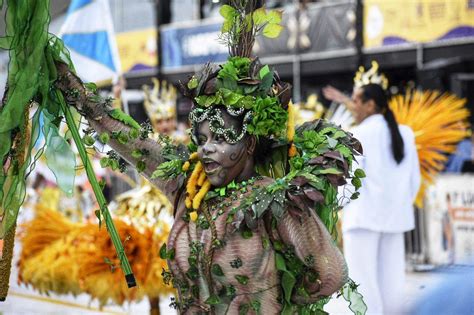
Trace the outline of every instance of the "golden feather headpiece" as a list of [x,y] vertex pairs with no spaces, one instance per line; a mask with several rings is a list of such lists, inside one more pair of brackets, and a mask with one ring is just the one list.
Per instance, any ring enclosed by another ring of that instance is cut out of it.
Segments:
[[176,117],[176,103],[177,95],[176,90],[172,84],[168,84],[165,80],[160,82],[157,78],[152,78],[153,84],[153,89],[146,85],[145,84],[142,88],[144,92],[144,101],[145,109],[151,121],[158,121],[162,120]]
[[376,61],[372,61],[371,68],[366,71],[364,67],[360,66],[354,78],[354,87],[357,88],[371,83],[380,85],[386,91],[388,87],[388,81],[384,74],[378,72],[379,66]]

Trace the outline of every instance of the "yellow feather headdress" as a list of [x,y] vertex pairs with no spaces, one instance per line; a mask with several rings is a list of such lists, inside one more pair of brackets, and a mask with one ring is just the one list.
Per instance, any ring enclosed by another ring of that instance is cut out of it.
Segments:
[[154,122],[162,120],[176,117],[176,105],[177,95],[176,90],[172,84],[168,84],[165,80],[160,82],[157,78],[152,78],[153,83],[153,87],[151,90],[149,86],[145,85],[142,88],[144,92],[144,101],[145,109],[152,122]]
[[354,78],[354,87],[357,88],[371,83],[380,85],[386,91],[388,87],[388,81],[384,74],[378,72],[379,66],[376,61],[372,61],[371,68],[366,71],[364,67],[360,66]]
[[421,208],[423,201],[424,193],[429,184],[433,183],[436,175],[443,170],[449,154],[455,152],[457,143],[467,137],[469,132],[469,124],[467,120],[470,114],[468,109],[465,107],[466,99],[461,99],[454,95],[449,93],[442,93],[438,91],[422,91],[409,89],[405,95],[397,95],[391,98],[389,106],[393,112],[398,123],[408,126],[414,131],[422,178],[422,184],[416,200],[416,205]]

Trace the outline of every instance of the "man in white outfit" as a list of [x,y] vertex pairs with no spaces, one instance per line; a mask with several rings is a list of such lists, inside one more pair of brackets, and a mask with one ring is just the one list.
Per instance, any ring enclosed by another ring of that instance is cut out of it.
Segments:
[[393,114],[388,105],[384,89],[379,84],[368,84],[354,90],[352,101],[347,104],[358,125],[351,131],[362,144],[364,154],[358,161],[359,165],[365,172],[367,177],[363,179],[359,198],[351,202],[344,208],[342,224],[345,255],[349,269],[349,275],[355,282],[360,284],[359,289],[363,296],[368,308],[367,314],[393,314],[400,308],[405,278],[405,254],[403,233],[414,228],[414,215],[413,202],[420,186],[420,171],[413,131],[408,127],[397,124]]

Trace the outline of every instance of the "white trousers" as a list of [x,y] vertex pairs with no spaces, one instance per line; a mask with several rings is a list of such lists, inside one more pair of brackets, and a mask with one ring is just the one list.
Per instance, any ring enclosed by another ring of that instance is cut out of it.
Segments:
[[359,285],[358,290],[363,296],[366,304],[368,308],[367,315],[372,314],[380,315],[395,314],[401,309],[405,280],[405,260],[404,237],[402,232],[398,233],[385,233],[362,229],[353,229],[343,233],[344,249],[344,253],[349,269],[349,276]]

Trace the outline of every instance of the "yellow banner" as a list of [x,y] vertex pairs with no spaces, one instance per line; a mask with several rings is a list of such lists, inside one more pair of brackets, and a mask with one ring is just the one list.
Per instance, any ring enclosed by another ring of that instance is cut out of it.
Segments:
[[155,28],[150,28],[148,29],[120,33],[116,34],[116,38],[119,52],[122,69],[123,73],[134,71],[145,70],[155,68],[157,65],[157,33]]
[[470,0],[364,0],[364,41],[365,47],[374,47],[411,42],[429,42],[446,39],[468,37],[474,37],[474,1]]

